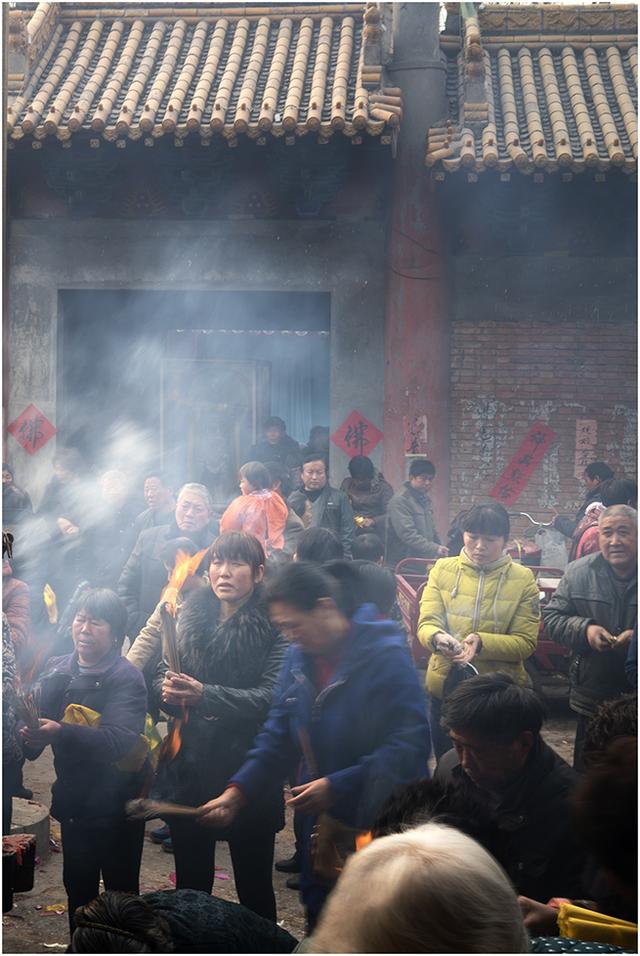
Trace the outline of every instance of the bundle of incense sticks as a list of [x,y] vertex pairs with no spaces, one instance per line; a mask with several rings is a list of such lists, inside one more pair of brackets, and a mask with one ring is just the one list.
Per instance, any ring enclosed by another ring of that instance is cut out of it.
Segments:
[[38,729],[40,716],[39,709],[39,694],[36,690],[18,694],[18,703],[21,716],[29,729]]
[[161,606],[162,633],[163,655],[168,664],[171,671],[175,673],[181,673],[180,658],[177,639],[175,618],[165,602]]
[[149,800],[151,799],[136,799],[128,801],[125,808],[128,817],[140,820],[147,820],[155,818],[164,818],[168,816],[194,817],[201,814],[200,808],[181,805],[168,802]]

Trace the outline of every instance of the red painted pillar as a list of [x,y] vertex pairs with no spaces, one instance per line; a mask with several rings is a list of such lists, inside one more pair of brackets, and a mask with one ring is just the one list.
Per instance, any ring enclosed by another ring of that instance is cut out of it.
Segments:
[[434,462],[438,473],[431,492],[438,528],[442,534],[448,529],[450,439],[449,416],[450,390],[449,311],[444,237],[438,202],[425,162],[427,128],[445,115],[444,76],[437,31],[437,4],[397,4],[398,15],[394,37],[394,58],[390,70],[403,95],[404,112],[394,167],[393,199],[387,251],[387,278],[385,343],[384,475],[398,489],[405,479],[409,460],[404,453],[403,418],[427,415],[427,457]]

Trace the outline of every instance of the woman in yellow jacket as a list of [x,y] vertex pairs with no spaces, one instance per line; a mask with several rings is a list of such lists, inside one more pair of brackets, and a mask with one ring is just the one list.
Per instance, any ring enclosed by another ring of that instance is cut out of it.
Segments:
[[535,652],[540,618],[539,591],[531,570],[516,563],[504,552],[510,531],[509,515],[498,502],[476,506],[468,512],[463,523],[464,546],[458,556],[438,560],[432,569],[421,600],[418,636],[421,643],[432,652],[429,662],[426,683],[431,705],[431,730],[435,753],[438,758],[451,747],[440,726],[440,708],[446,692],[445,683],[453,665],[471,663],[480,674],[501,671],[508,673],[522,685],[527,681],[523,662]]

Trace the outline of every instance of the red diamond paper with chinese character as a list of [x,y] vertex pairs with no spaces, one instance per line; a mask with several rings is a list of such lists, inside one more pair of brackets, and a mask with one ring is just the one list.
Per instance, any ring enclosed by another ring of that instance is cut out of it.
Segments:
[[538,466],[551,446],[557,440],[557,434],[543,422],[536,422],[530,428],[521,444],[495,485],[489,494],[505,506],[509,506],[515,502],[528,482],[531,475]]
[[56,428],[35,405],[31,404],[8,426],[8,431],[28,454],[34,454],[42,448],[56,433]]
[[331,437],[332,441],[350,457],[358,455],[369,455],[382,439],[383,433],[364,416],[354,409]]

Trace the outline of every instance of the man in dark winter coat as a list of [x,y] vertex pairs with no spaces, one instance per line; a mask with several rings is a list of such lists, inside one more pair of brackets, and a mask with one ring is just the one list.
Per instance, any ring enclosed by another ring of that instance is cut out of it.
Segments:
[[587,507],[592,503],[601,500],[601,485],[606,481],[614,477],[614,471],[604,462],[592,462],[584,469],[583,480],[587,492],[583,501],[577,511],[574,519],[561,515],[556,515],[553,522],[554,527],[564,535],[571,538],[581,520],[585,515]]
[[167,584],[166,571],[161,555],[163,548],[170,539],[186,536],[196,544],[199,550],[206,549],[217,535],[217,528],[212,527],[213,505],[207,488],[203,485],[192,483],[183,486],[178,497],[174,519],[170,524],[148,529],[140,534],[119,579],[117,591],[126,606],[128,615],[127,633],[132,642],[145,624],[159,601],[162,589]]
[[170,523],[173,517],[176,504],[172,487],[167,480],[159,470],[152,470],[144,477],[143,493],[147,509],[138,514],[133,524],[134,542],[142,531]]
[[637,616],[637,512],[626,505],[614,505],[603,512],[599,520],[599,554],[589,555],[570,564],[549,604],[543,610],[545,626],[550,638],[572,651],[570,707],[578,714],[574,759],[576,769],[582,769],[582,750],[587,722],[602,701],[617,697],[631,689],[625,674],[625,661]]
[[393,489],[381,473],[376,471],[370,457],[357,455],[350,459],[348,467],[351,476],[342,482],[341,490],[348,495],[355,517],[357,528],[357,534],[373,533],[384,539],[386,532],[386,513],[389,502],[393,496]]
[[300,445],[286,433],[286,425],[282,418],[274,416],[265,421],[263,427],[264,438],[250,449],[248,460],[259,461],[263,463],[277,461],[289,469],[299,462],[300,454]]
[[351,558],[355,528],[353,512],[348,496],[343,492],[332,487],[328,482],[326,462],[315,453],[305,456],[302,473],[303,489],[294,492],[289,496],[288,503],[303,520],[306,527],[322,527],[334,532],[342,543],[345,558]]
[[[286,566],[267,592],[271,619],[290,643],[266,723],[241,769],[232,777],[223,795],[204,805],[202,823],[215,827],[226,826],[245,808],[249,810],[272,783],[283,779],[293,765],[302,767],[289,805],[303,814],[301,892],[307,913],[308,927],[312,928],[331,888],[331,880],[316,873],[310,854],[310,839],[319,814],[327,811],[334,820],[348,828],[369,830],[387,797],[396,787],[426,775],[430,748],[426,701],[403,637],[392,622],[380,620],[378,609],[369,603],[354,609],[356,587],[348,574],[341,585],[324,571],[306,562]],[[346,575],[352,565],[341,566]]]
[[570,799],[578,779],[577,775],[540,737],[543,720],[542,705],[533,691],[518,685],[507,675],[492,674],[471,678],[459,684],[442,705],[442,725],[448,730],[454,748],[442,757],[437,767],[435,781],[452,788],[458,812],[467,802],[471,818],[476,818],[478,805],[487,809],[482,835],[478,837],[504,868],[519,894],[543,900],[556,896],[582,897],[583,893],[582,874],[586,860],[572,836]]
[[446,556],[449,549],[441,545],[435,526],[431,501],[428,492],[436,473],[435,467],[429,460],[415,459],[410,463],[409,478],[402,489],[395,493],[388,504],[386,562],[394,568],[400,560],[410,557],[431,558]]

